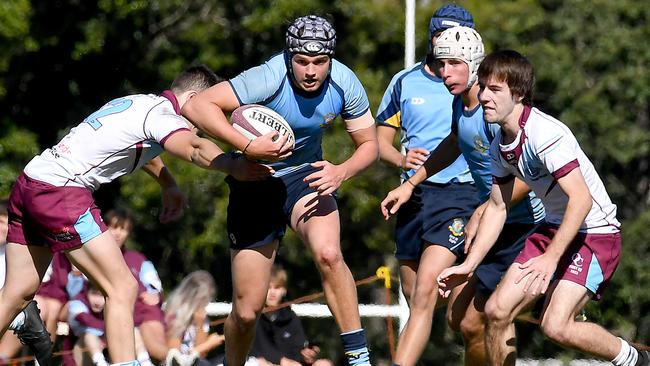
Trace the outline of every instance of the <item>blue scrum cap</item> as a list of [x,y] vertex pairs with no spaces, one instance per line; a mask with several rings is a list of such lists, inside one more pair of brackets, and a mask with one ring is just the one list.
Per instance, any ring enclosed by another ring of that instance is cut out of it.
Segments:
[[429,27],[429,42],[435,33],[456,26],[463,26],[471,28],[475,26],[473,17],[469,11],[459,5],[453,4],[448,4],[439,8],[431,17]]

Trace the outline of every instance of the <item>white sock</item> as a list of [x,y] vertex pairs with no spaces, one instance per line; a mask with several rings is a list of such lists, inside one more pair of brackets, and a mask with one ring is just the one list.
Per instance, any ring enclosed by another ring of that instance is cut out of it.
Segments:
[[141,366],[153,366],[153,364],[147,351],[142,351],[144,352],[139,352],[136,357]]
[[22,326],[24,324],[25,316],[24,312],[22,310],[13,320],[9,326],[8,329],[13,330],[19,330]]
[[127,361],[119,363],[115,363],[108,365],[111,366],[140,366],[139,362],[137,360],[133,360],[131,361]]
[[638,352],[635,348],[630,346],[625,340],[619,338],[621,342],[621,349],[616,357],[611,361],[613,365],[620,366],[635,366],[638,359]]
[[104,353],[98,352],[96,353],[94,353],[91,358],[94,365],[99,366],[108,366],[108,363],[103,354]]

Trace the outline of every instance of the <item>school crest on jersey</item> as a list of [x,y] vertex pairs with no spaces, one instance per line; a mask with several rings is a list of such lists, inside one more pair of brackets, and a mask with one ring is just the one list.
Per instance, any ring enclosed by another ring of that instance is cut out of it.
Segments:
[[320,126],[321,128],[325,128],[329,126],[336,118],[336,114],[331,112],[326,114],[325,115],[323,118],[324,121],[323,122]]
[[478,134],[474,136],[474,149],[482,154],[484,154],[490,147],[489,145],[484,142],[480,135],[479,136]]

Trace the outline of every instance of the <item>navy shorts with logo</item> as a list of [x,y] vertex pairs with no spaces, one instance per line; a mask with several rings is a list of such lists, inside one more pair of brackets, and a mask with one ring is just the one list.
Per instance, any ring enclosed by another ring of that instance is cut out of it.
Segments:
[[501,279],[507,270],[522,250],[526,240],[534,231],[539,226],[535,224],[513,223],[506,223],[503,228],[495,244],[487,254],[474,273],[477,278],[477,293],[487,296],[491,294],[496,288]]
[[228,175],[225,180],[230,188],[229,202],[227,210],[227,229],[232,249],[254,248],[268,244],[275,240],[283,237],[294,205],[303,197],[317,191],[302,180],[308,175],[319,170],[308,165],[280,177],[270,177],[261,181],[239,181]]
[[423,182],[416,187],[410,200],[402,206],[398,212],[395,233],[396,249],[395,258],[402,260],[418,260],[424,248],[424,242],[447,247],[459,257],[463,252],[464,242],[464,227],[478,205],[477,193],[474,185],[469,183],[436,184],[428,182]]

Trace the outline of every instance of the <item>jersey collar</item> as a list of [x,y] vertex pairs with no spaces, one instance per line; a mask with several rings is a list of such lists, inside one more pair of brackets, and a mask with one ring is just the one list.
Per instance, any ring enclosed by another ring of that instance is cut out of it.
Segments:
[[499,150],[502,157],[505,160],[510,164],[516,166],[519,159],[523,151],[523,145],[527,138],[524,128],[530,115],[531,111],[531,106],[524,106],[524,108],[518,122],[520,129],[519,133],[516,140],[512,143],[508,145],[501,145]]
[[173,92],[170,90],[165,90],[160,94],[161,96],[166,98],[171,102],[174,109],[177,115],[181,115],[181,109],[177,99]]

